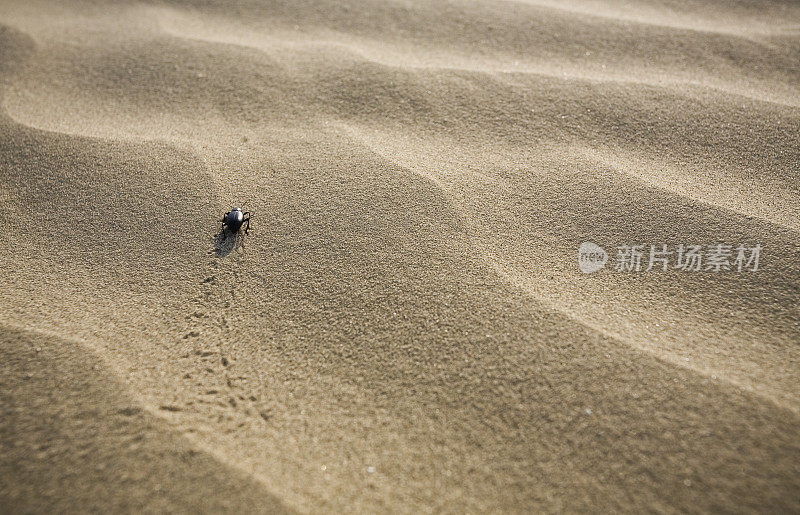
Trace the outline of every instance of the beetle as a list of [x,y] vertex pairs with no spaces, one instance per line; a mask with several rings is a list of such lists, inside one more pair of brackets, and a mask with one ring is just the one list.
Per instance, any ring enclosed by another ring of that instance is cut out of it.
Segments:
[[222,220],[222,225],[223,231],[226,227],[233,233],[237,233],[244,224],[245,227],[244,231],[245,235],[249,231],[250,219],[251,217],[250,212],[241,210],[241,208],[235,207],[233,209],[225,214]]

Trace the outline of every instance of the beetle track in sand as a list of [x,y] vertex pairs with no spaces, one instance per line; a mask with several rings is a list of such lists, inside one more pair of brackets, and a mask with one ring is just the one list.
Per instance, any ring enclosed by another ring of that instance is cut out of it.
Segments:
[[[219,257],[214,256],[215,251],[210,251],[212,273],[200,281],[201,291],[193,300],[194,308],[186,318],[188,325],[183,332],[183,340],[195,340],[194,351],[181,356],[193,362],[186,368],[193,370],[194,374],[186,373],[183,378],[194,380],[195,399],[198,403],[211,408],[211,412],[201,411],[201,416],[212,423],[239,417],[244,419],[238,426],[254,421],[261,424],[268,422],[272,415],[269,406],[240,385],[241,376],[234,375],[231,370],[236,364],[223,347],[230,340],[231,328],[227,314],[236,303],[236,286],[240,280],[240,272],[234,267],[228,270],[220,270]],[[170,406],[169,412],[177,412],[181,409]],[[237,242],[233,250],[237,250],[240,246]],[[230,288],[224,288],[223,284],[230,284]]]

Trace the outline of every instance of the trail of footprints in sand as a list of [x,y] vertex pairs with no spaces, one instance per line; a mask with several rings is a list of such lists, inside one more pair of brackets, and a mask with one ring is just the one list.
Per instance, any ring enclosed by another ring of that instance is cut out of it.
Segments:
[[[210,251],[210,274],[201,281],[201,292],[193,301],[194,311],[186,316],[187,328],[182,338],[194,344],[182,346],[187,349],[193,347],[193,351],[185,352],[179,357],[187,363],[186,370],[193,370],[183,375],[184,380],[192,383],[192,388],[198,392],[195,396],[196,402],[211,408],[206,413],[211,421],[220,422],[240,419],[238,427],[254,422],[264,424],[270,421],[272,411],[267,402],[249,391],[246,377],[235,374],[236,366],[229,354],[232,339],[229,315],[236,305],[236,288],[241,278],[234,259],[231,267],[223,267],[214,251]],[[177,412],[183,410],[176,406],[161,406],[161,410]]]

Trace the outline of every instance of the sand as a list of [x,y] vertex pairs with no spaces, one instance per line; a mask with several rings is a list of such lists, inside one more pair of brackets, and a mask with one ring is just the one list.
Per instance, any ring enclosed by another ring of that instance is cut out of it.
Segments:
[[[0,290],[0,511],[223,511],[268,512],[689,511],[796,512],[800,510],[800,11],[797,2],[594,0],[558,1],[214,1],[132,2],[5,0],[0,3]],[[759,271],[617,271],[612,267],[617,245],[762,245]],[[578,245],[595,241],[611,254],[607,269],[586,275],[577,268]],[[248,236],[219,236],[219,219],[235,204],[254,214]]]

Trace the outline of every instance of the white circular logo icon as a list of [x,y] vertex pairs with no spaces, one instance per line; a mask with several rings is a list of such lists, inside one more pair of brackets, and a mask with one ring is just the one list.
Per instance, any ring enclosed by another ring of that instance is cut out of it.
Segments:
[[598,271],[605,267],[605,265],[608,259],[608,255],[604,249],[595,243],[589,242],[584,242],[579,246],[578,253],[578,264],[581,272],[588,274]]

